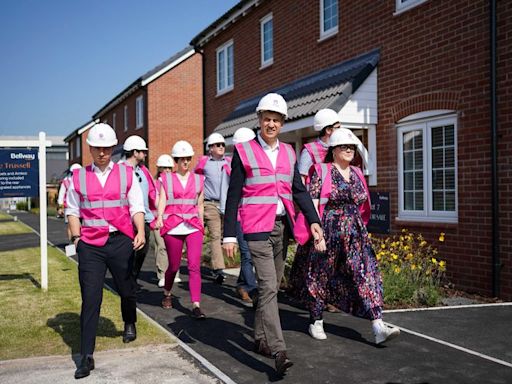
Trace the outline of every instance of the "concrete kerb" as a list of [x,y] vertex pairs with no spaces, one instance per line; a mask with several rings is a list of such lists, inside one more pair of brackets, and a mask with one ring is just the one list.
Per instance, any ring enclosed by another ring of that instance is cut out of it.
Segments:
[[[224,373],[205,358],[179,339],[173,334],[137,307],[137,312],[155,326],[167,334],[170,339],[175,342],[186,352],[199,364],[202,366],[214,376],[226,384],[237,384]],[[52,243],[51,241],[47,240],[47,243],[65,255],[64,251]],[[104,283],[104,287],[113,293],[119,295],[111,287]],[[33,228],[27,225],[35,233],[39,236],[41,235]],[[78,264],[76,260],[69,258],[76,264]]]

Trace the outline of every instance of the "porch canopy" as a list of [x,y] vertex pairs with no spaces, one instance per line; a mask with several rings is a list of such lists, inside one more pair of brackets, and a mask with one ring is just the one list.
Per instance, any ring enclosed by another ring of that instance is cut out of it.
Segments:
[[275,89],[270,89],[264,93],[250,99],[240,102],[221,124],[216,127],[213,131],[222,134],[225,138],[231,137],[239,127],[257,128],[258,120],[255,111],[260,98],[269,92],[275,92],[281,94],[288,103],[288,122],[299,120],[314,115],[319,109],[330,108],[338,112],[377,66],[380,55],[379,49],[375,49],[362,55],[319,71]]

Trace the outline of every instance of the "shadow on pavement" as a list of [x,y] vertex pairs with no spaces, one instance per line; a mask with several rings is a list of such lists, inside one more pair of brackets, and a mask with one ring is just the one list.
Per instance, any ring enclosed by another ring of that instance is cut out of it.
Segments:
[[[80,353],[80,318],[79,314],[71,312],[65,312],[59,314],[54,317],[47,320],[47,326],[51,328],[60,335],[65,343],[70,347],[72,356]],[[122,331],[116,329],[115,324],[110,319],[100,316],[98,325],[97,336],[100,336],[112,338],[118,337],[122,335]]]

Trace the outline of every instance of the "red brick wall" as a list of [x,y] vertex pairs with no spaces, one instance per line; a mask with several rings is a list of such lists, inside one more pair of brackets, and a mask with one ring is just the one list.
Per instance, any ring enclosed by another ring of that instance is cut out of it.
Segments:
[[192,144],[196,155],[193,161],[204,153],[203,138],[203,111],[202,88],[202,59],[200,54],[195,54],[147,86],[148,90],[148,113],[149,125],[148,144],[150,151],[148,164],[152,173],[156,174],[156,163],[158,156],[165,153],[170,154],[173,144],[179,140],[185,140]]
[[[313,72],[379,47],[382,57],[378,67],[378,92],[379,122],[377,127],[378,185],[374,190],[391,192],[391,218],[397,217],[397,148],[396,121],[409,114],[432,109],[455,109],[458,114],[458,198],[459,224],[423,224],[392,221],[392,230],[397,231],[404,227],[423,233],[428,240],[436,239],[441,231],[446,233],[446,240],[439,251],[448,261],[449,276],[459,288],[491,294],[492,284],[491,246],[492,226],[491,218],[490,93],[489,2],[484,0],[428,1],[402,14],[394,15],[395,0],[340,1],[338,34],[319,43],[319,2],[307,0],[275,0],[264,2],[215,37],[204,47],[206,112],[206,134],[210,133],[233,109],[240,101],[260,94]],[[497,2],[499,18],[498,44],[499,108],[499,144],[501,252],[504,266],[501,276],[502,297],[512,299],[511,258],[512,241],[511,192],[512,173],[511,156],[512,91],[510,74],[512,69],[512,33],[509,27],[512,21],[512,2]],[[215,49],[231,38],[234,42],[234,90],[221,96],[216,96],[216,80]],[[274,32],[274,64],[260,71],[260,19],[272,11]]]

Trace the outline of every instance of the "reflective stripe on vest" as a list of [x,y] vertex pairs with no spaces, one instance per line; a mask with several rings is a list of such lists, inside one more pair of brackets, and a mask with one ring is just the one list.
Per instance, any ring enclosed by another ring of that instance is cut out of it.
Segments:
[[80,208],[88,209],[99,208],[112,208],[128,206],[129,205],[126,192],[127,186],[127,167],[123,164],[118,164],[119,168],[120,182],[120,192],[121,200],[99,200],[91,202],[88,198],[87,193],[86,171],[85,167],[78,170],[79,174],[80,188],[79,192],[82,196],[84,200],[80,202]]
[[[166,173],[166,177],[168,193],[168,198],[165,205],[197,205],[198,201],[198,195],[197,193],[200,189],[200,178],[198,175],[191,173],[188,177],[194,177],[196,198],[194,199],[174,199],[173,187],[172,172]],[[188,179],[187,182],[188,184]]]
[[93,219],[89,220],[85,219],[82,221],[82,225],[84,226],[91,227],[104,227],[109,225],[108,221],[101,219]]
[[[286,183],[292,184],[293,180],[294,159],[294,155],[291,148],[287,146],[282,146],[286,149],[290,166],[290,174],[285,174],[275,173],[275,175],[270,175],[262,176],[260,172],[260,168],[252,147],[249,141],[241,143],[246,154],[249,165],[253,171],[253,175],[246,175],[245,185],[250,186],[261,184],[275,183],[279,181]],[[255,197],[242,199],[242,204],[260,204],[259,201],[254,201]],[[261,204],[276,204],[277,200],[273,198],[273,202],[268,201],[269,197],[264,197]],[[293,197],[289,194],[284,194],[280,197],[291,201]],[[245,199],[251,199],[251,202],[246,202]]]

